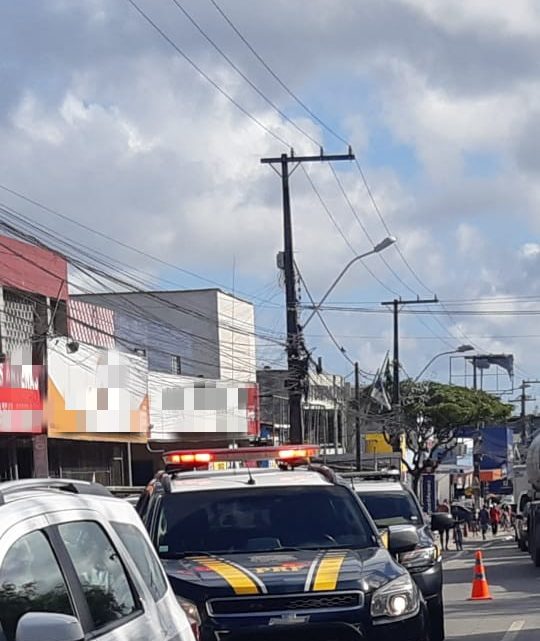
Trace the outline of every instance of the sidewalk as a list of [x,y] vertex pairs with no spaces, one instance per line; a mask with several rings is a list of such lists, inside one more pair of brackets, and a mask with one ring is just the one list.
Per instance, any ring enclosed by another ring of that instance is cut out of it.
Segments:
[[[469,533],[468,537],[463,537],[463,551],[473,551],[491,542],[502,541],[514,541],[514,529],[509,529],[507,530],[500,530],[494,537],[492,534],[490,529],[486,535],[486,539],[483,539],[481,533],[475,534]],[[453,540],[452,532],[450,535],[449,550],[443,550],[443,556],[446,556],[450,553],[455,553],[458,551]],[[442,548],[442,543],[440,540],[439,534],[435,531],[434,535],[436,543]]]

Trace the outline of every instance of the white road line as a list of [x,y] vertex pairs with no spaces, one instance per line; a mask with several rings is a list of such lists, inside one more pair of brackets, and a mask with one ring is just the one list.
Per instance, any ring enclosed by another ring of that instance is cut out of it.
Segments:
[[502,641],[514,641],[518,633],[523,627],[525,623],[524,619],[519,621],[514,621],[510,626],[503,638]]

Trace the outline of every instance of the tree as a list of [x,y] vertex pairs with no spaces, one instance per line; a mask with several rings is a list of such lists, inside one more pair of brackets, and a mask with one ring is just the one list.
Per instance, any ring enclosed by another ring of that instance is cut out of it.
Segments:
[[380,415],[383,432],[388,443],[394,443],[403,436],[407,447],[413,454],[411,461],[403,461],[412,478],[413,490],[417,493],[421,475],[428,471],[435,471],[445,456],[457,447],[460,428],[482,422],[504,422],[511,416],[512,406],[501,402],[497,397],[483,391],[433,382],[418,382],[407,380],[400,385],[401,399],[401,406],[399,410]]

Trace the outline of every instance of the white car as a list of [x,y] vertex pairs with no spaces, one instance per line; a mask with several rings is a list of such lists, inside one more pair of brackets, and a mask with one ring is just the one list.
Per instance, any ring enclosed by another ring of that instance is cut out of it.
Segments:
[[0,484],[0,641],[82,641],[87,638],[97,641],[194,641],[194,636],[186,616],[177,601],[142,523],[132,506],[127,502],[113,497],[105,488],[99,485],[62,479],[31,479]]

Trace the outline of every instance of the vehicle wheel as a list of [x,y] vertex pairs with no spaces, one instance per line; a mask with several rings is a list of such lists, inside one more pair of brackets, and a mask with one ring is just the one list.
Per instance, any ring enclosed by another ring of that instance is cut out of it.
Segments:
[[430,601],[428,606],[430,626],[429,641],[444,641],[445,637],[444,614],[444,610],[442,598],[442,594],[439,594],[437,597]]
[[534,564],[536,567],[540,567],[540,550],[536,545],[531,552],[530,550],[530,554]]

